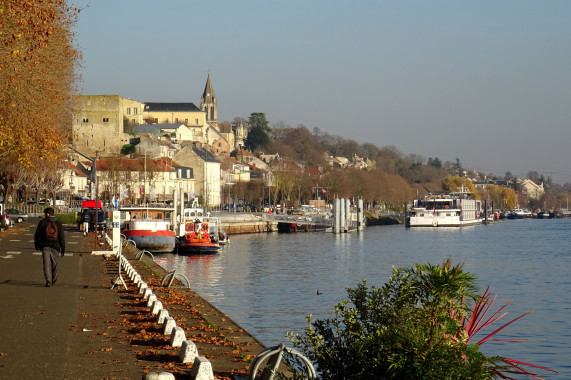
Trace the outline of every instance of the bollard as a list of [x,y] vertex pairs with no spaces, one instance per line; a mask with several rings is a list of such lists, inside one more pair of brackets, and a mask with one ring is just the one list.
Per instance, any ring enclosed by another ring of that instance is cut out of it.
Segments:
[[168,310],[167,310],[163,308],[158,312],[157,323],[160,324],[164,324],[165,319],[169,317],[169,315]]
[[144,292],[147,288],[147,284],[144,282],[140,282],[139,285],[139,293],[141,294],[145,293]]
[[169,343],[171,347],[179,347],[183,344],[181,343],[186,340],[185,334],[183,329],[181,327],[177,326],[176,328],[175,326],[171,332]]
[[157,298],[155,294],[151,294],[148,298],[147,301],[147,305],[146,305],[149,309],[153,303],[154,302],[158,299]]
[[143,294],[143,299],[146,300],[147,300],[152,293],[152,290],[150,288],[146,288]]
[[175,322],[174,318],[170,317],[165,318],[164,322],[163,323],[163,329],[164,329],[163,333],[164,335],[168,335],[170,336],[173,330],[176,326],[176,322]]
[[152,305],[151,310],[152,315],[156,315],[158,314],[161,309],[162,311],[163,306],[161,302],[157,300],[155,300]]
[[181,349],[179,353],[179,358],[183,364],[184,363],[194,362],[195,358],[198,357],[198,351],[196,346],[193,341],[189,340],[184,340],[186,341],[182,342]]
[[150,372],[152,373],[148,373],[143,376],[143,380],[175,380],[175,378],[173,374],[166,372]]
[[195,358],[191,371],[190,378],[194,380],[214,380],[214,377],[211,363],[204,357],[198,357]]

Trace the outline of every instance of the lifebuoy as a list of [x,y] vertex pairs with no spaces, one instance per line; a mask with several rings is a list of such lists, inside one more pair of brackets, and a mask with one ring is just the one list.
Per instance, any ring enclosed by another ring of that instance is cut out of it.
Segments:
[[193,223],[187,223],[185,227],[186,231],[191,232],[194,230],[194,226]]
[[208,229],[208,224],[206,223],[202,223],[201,227],[202,231],[208,231],[209,227]]

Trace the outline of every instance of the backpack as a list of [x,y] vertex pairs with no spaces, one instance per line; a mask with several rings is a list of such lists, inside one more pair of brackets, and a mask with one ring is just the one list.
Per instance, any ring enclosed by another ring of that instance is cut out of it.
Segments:
[[54,221],[48,221],[45,230],[45,236],[46,240],[55,241],[57,241],[59,236],[58,232],[58,228],[56,222]]

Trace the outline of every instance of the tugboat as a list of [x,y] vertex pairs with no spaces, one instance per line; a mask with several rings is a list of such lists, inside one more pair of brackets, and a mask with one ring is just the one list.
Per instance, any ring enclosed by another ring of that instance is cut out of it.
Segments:
[[205,218],[203,209],[194,206],[184,209],[183,216],[184,223],[181,223],[179,236],[177,242],[177,251],[179,255],[204,254],[214,254],[218,252],[220,248],[217,234],[210,230],[210,220],[208,216]]

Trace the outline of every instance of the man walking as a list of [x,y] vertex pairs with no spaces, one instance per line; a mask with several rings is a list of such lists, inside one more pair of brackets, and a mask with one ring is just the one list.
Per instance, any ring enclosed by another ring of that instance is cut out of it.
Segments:
[[44,210],[45,218],[39,221],[35,234],[34,241],[35,249],[42,251],[44,275],[46,280],[46,287],[49,287],[57,282],[57,268],[59,256],[63,256],[65,252],[65,238],[62,224],[54,215],[54,209],[50,207]]
[[90,219],[90,214],[88,210],[85,210],[83,213],[82,217],[83,221],[83,235],[85,236],[88,234],[89,230]]

